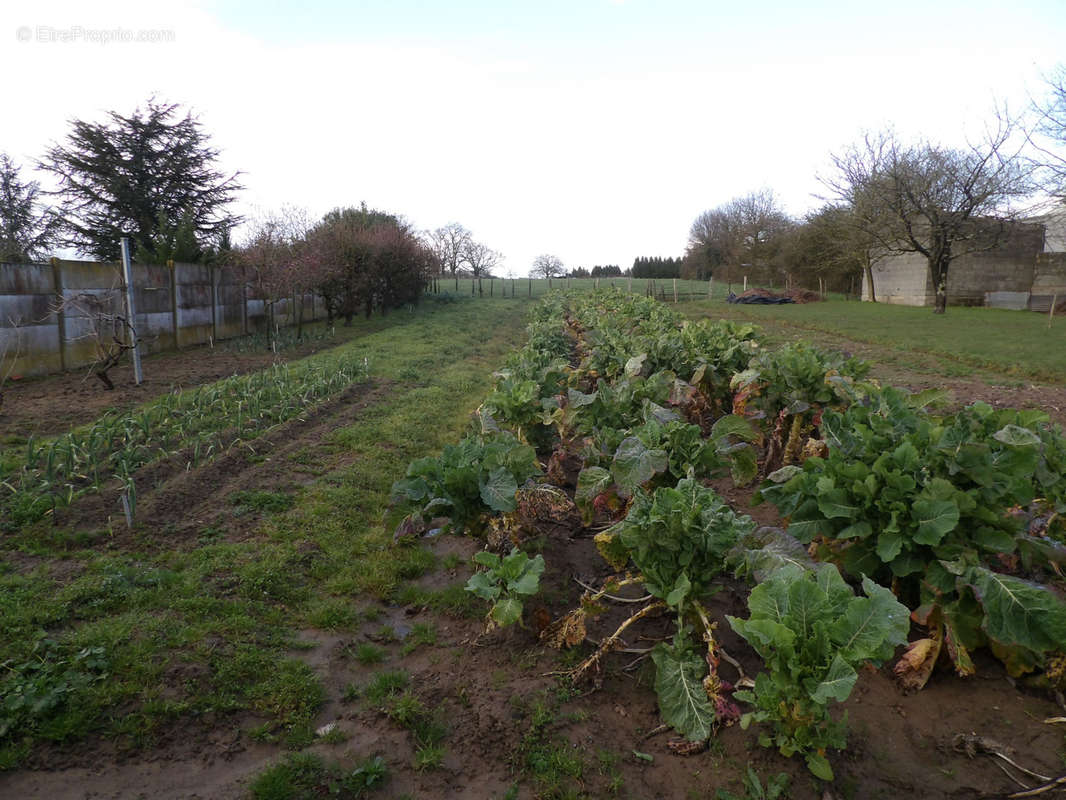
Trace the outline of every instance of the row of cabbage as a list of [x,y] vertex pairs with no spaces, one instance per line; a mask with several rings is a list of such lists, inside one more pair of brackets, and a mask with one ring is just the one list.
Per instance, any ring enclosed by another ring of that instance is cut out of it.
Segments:
[[[818,777],[832,778],[826,750],[845,746],[845,724],[829,717],[829,705],[847,699],[865,660],[880,664],[907,642],[911,618],[927,633],[908,645],[895,670],[906,688],[923,686],[942,653],[962,675],[973,673],[971,652],[986,645],[1015,674],[1035,673],[1059,681],[1066,642],[1066,604],[1038,578],[1055,577],[1066,551],[1057,540],[1066,506],[1066,440],[1042,413],[995,410],[979,403],[945,416],[926,411],[937,393],[915,395],[866,381],[867,364],[800,343],[766,349],[755,327],[723,321],[688,322],[655,300],[614,292],[552,295],[534,310],[527,345],[511,356],[477,415],[471,435],[436,458],[419,459],[394,488],[394,511],[400,536],[446,525],[478,535],[520,528],[523,501],[538,495],[574,503],[616,576],[586,593],[578,607],[550,625],[541,638],[554,646],[577,646],[586,640],[586,626],[623,584],[638,583],[651,595],[570,674],[577,680],[593,671],[633,622],[664,610],[676,619],[676,635],[651,651],[662,717],[691,743],[704,742],[723,722],[764,723],[760,740],[787,755],[800,752]],[[722,654],[705,602],[727,570],[752,579],[748,619],[726,619],[762,658],[767,670],[735,687],[717,674]],[[521,617],[521,598],[535,591],[544,563],[515,549],[508,556],[485,552],[470,588],[493,603],[489,618],[502,625]],[[760,473],[766,477],[756,497],[775,503],[788,524],[787,532],[762,528],[730,509],[706,483],[728,474],[737,485],[751,483]],[[572,487],[565,478],[565,462],[581,467]]]

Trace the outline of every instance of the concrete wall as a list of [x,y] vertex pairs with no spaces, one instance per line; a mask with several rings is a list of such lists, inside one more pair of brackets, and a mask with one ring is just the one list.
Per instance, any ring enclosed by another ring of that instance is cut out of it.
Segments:
[[[882,259],[873,268],[874,290],[877,302],[882,302],[907,305],[924,305],[931,304],[934,292],[929,275],[926,259],[918,253],[907,253]],[[870,300],[870,287],[864,274],[863,281],[862,296],[864,300]]]
[[[984,305],[1002,299],[1004,303],[1017,305],[1018,294],[1029,295],[1034,284],[1037,258],[1044,248],[1044,227],[1036,224],[1016,224],[1007,239],[994,249],[960,256],[953,261],[948,273],[948,303],[958,305]],[[922,306],[932,305],[936,299],[926,258],[919,253],[905,253],[886,257],[874,268],[874,285],[877,301]],[[869,300],[869,288],[864,275],[863,298]]]
[[1028,306],[1031,310],[1045,312],[1050,310],[1052,300],[1056,299],[1056,306],[1066,299],[1066,251],[1055,253],[1043,253],[1037,256],[1035,268],[1035,273]]
[[[77,308],[92,297],[111,313],[121,313],[124,301],[121,266],[113,263],[55,260],[47,264],[0,264],[0,375],[38,375],[86,366],[97,358],[93,318]],[[266,303],[255,298],[241,271],[234,268],[179,263],[169,266],[133,264],[133,280],[137,330],[145,353],[177,349],[238,336],[267,326]],[[286,298],[275,303],[274,321],[281,327],[296,322],[296,310],[301,304],[305,322],[326,315],[323,303],[310,294],[303,297]],[[122,338],[122,330],[112,332]]]

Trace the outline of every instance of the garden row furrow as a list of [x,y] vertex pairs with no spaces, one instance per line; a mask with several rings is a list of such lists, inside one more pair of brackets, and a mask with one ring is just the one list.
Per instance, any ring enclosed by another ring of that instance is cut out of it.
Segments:
[[6,490],[0,502],[5,527],[15,530],[108,485],[120,485],[129,519],[136,510],[136,473],[141,467],[179,453],[188,453],[187,468],[192,469],[228,448],[261,435],[336,395],[368,374],[365,360],[353,356],[328,363],[311,360],[298,365],[279,364],[260,372],[233,377],[189,391],[176,390],[137,410],[105,415],[93,423],[48,440],[29,439],[22,458],[0,461],[0,487]]

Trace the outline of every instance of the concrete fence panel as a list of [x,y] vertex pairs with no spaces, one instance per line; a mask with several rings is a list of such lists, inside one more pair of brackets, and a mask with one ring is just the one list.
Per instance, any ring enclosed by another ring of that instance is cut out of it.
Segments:
[[[124,314],[123,279],[119,263],[56,260],[46,264],[0,263],[0,376],[33,376],[83,367],[97,360],[97,340],[91,308],[95,306],[114,316]],[[172,266],[133,264],[135,324],[144,353],[178,349],[267,329],[268,305],[255,295],[240,268],[177,263]],[[302,321],[309,322],[325,314],[324,304],[311,295],[282,298],[274,303],[274,322],[281,327],[296,322],[296,307],[302,308]],[[125,338],[121,325],[106,334]]]

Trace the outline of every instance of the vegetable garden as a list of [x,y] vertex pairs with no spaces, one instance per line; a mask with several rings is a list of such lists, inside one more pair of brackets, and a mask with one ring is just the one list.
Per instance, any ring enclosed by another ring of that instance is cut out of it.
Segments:
[[[684,322],[677,312],[653,300],[615,291],[553,294],[534,309],[525,347],[511,355],[479,409],[470,434],[437,457],[416,459],[394,487],[388,526],[400,541],[447,531],[471,534],[485,545],[467,590],[488,602],[487,632],[522,621],[545,646],[579,651],[557,675],[583,691],[622,667],[611,654],[621,650],[651,662],[661,721],[676,733],[667,748],[680,756],[703,752],[722,728],[736,724],[785,757],[798,756],[817,780],[830,782],[847,746],[847,720],[833,708],[848,699],[867,665],[891,671],[903,692],[921,691],[938,667],[965,680],[994,656],[1020,688],[1061,698],[1066,662],[1066,604],[1061,595],[1066,536],[1066,440],[1043,412],[996,409],[978,402],[950,414],[936,411],[944,399],[937,390],[914,394],[867,379],[868,364],[800,342],[768,350],[754,325],[722,321]],[[538,588],[556,567],[566,570],[566,548],[591,538],[603,559],[595,585],[586,579],[570,607],[550,616],[537,601]],[[748,486],[781,514],[782,527],[760,526],[719,494]],[[737,590],[736,577],[748,583],[745,614],[715,616],[709,609],[717,592]],[[657,643],[648,649],[628,644],[638,629]],[[747,653],[725,652],[725,632],[749,649]],[[753,677],[741,665],[755,655],[762,664]],[[540,545],[546,556],[524,552]]]
[[[553,294],[541,301],[455,299],[378,321],[327,351],[288,364],[233,378],[204,361],[197,390],[193,366],[166,383],[121,389],[104,415],[86,386],[68,395],[61,381],[23,386],[7,406],[0,572],[0,795],[76,800],[84,795],[261,798],[365,797],[473,798],[805,798],[984,797],[1047,787],[1063,770],[1061,667],[1062,437],[1041,412],[1003,409],[1007,397],[1058,413],[1062,387],[969,382],[989,404],[944,402],[944,391],[903,391],[930,385],[930,371],[887,371],[881,353],[829,334],[810,344],[805,330],[779,330],[773,317],[720,322],[716,303],[677,304],[606,291]],[[26,415],[40,394],[77,414],[32,425]],[[872,354],[870,364],[826,348],[830,345]],[[134,525],[121,522],[124,489]]]
[[175,391],[142,408],[123,413],[107,414],[91,424],[43,442],[30,436],[22,459],[8,455],[0,464],[0,484],[6,490],[0,505],[5,528],[13,531],[108,485],[119,484],[129,525],[136,515],[136,471],[144,465],[179,454],[186,456],[189,469],[229,448],[243,444],[289,420],[367,376],[366,363],[357,359],[324,365],[309,361],[293,369],[282,363],[264,371],[231,378],[190,391]]

